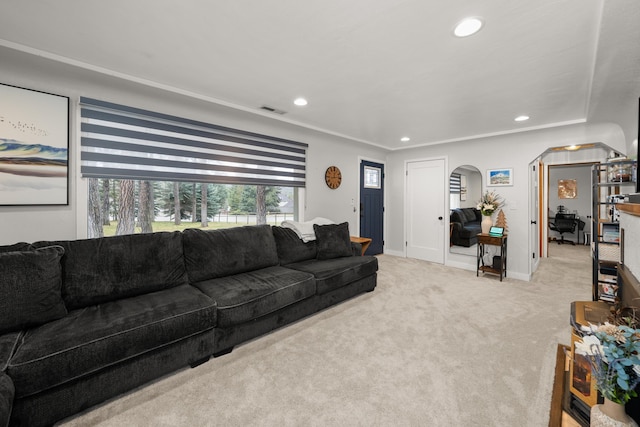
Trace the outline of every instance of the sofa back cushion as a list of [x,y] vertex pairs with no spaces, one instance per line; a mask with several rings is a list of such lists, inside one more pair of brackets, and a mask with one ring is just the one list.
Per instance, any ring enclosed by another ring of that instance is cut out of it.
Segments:
[[186,270],[191,283],[242,273],[272,266],[278,265],[278,256],[275,240],[269,225],[257,225],[215,230],[187,229],[183,231],[183,240]]
[[477,220],[475,212],[475,209],[471,208],[463,208],[462,211],[464,213],[466,220],[466,222],[470,222],[475,221]]
[[10,245],[8,245],[0,246],[0,253],[10,252],[21,251],[27,251],[32,250],[34,249],[31,244],[24,242],[20,242]]
[[272,231],[276,242],[279,261],[281,265],[286,265],[292,263],[299,262],[311,259],[315,259],[317,255],[317,244],[315,240],[305,243],[296,233],[293,229],[277,226],[273,226]]
[[61,285],[62,281],[60,260],[64,252],[63,248],[59,246],[52,246],[30,251],[0,252],[0,318],[0,335],[30,327],[37,326],[56,319],[62,318],[68,313],[61,295]]
[[451,213],[450,220],[451,223],[459,223],[463,226],[465,225],[467,221],[466,216],[461,209],[453,209]]
[[317,259],[323,260],[349,256],[353,255],[350,239],[350,235],[347,221],[340,224],[318,225],[314,223],[314,230],[316,235],[318,248]]
[[66,250],[62,259],[63,279],[62,295],[68,309],[75,309],[183,285],[188,283],[184,262],[182,247],[182,234],[178,232],[157,232],[155,233],[126,235],[82,240],[47,242],[37,242],[32,245],[39,247],[55,244],[61,246]]

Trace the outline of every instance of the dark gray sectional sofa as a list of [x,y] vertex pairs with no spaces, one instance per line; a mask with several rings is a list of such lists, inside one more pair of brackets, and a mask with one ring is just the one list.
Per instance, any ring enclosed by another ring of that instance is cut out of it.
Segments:
[[360,256],[359,245],[350,243],[347,223],[316,227],[317,240],[306,244],[290,229],[265,225],[208,231],[193,229],[173,233],[163,232],[80,240],[25,243],[0,248],[0,282],[4,296],[0,306],[0,425],[33,426],[48,425],[180,368],[194,366],[231,351],[234,346],[375,287],[378,265],[376,257]]
[[457,208],[451,210],[450,221],[452,226],[450,240],[451,245],[469,247],[477,243],[477,234],[481,233],[481,226],[482,216],[479,210],[474,208]]

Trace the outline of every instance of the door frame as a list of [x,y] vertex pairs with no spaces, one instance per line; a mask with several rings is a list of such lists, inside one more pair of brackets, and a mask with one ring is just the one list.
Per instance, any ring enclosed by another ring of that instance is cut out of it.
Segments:
[[[381,164],[384,166],[384,173],[382,178],[383,194],[383,206],[387,206],[387,192],[385,189],[386,161],[369,157],[359,156],[357,158],[358,181],[357,194],[357,198],[351,201],[354,213],[357,213],[355,223],[357,234],[360,238],[360,210],[361,190],[360,181],[362,177],[360,175],[360,168],[362,161],[366,161]],[[387,223],[386,208],[383,212],[383,241],[385,241],[387,229]],[[383,246],[383,254],[384,252],[384,244]]]
[[[402,251],[404,258],[407,258],[407,254],[408,228],[407,223],[408,201],[408,163],[441,160],[444,162],[443,171],[443,182],[447,183],[449,182],[448,178],[450,174],[448,160],[448,156],[433,156],[435,157],[415,158],[408,160],[404,160],[404,164],[403,173],[404,177],[403,188],[404,195],[403,212],[403,241],[405,244]],[[445,186],[444,209],[444,229],[449,226],[449,199],[449,188]],[[445,237],[442,244],[443,262],[442,266],[447,264],[448,251],[448,247],[447,247],[449,240]]]
[[529,281],[537,269],[542,255],[541,247],[544,221],[542,214],[543,210],[543,187],[542,187],[544,171],[544,164],[539,156],[528,165],[529,175],[529,226],[528,241],[529,247],[532,257],[529,261]]

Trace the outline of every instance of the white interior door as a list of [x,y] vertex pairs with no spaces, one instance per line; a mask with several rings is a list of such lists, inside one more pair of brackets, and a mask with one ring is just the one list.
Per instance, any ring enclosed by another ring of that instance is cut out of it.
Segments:
[[406,181],[406,257],[415,258],[442,264],[444,263],[445,237],[444,229],[445,225],[445,163],[444,159],[407,162]]

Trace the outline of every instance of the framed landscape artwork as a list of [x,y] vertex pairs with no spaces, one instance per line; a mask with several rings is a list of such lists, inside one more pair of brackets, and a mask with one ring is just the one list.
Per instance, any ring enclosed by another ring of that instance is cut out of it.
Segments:
[[69,98],[61,96],[8,85],[0,84],[0,205],[68,205],[68,162],[69,140]]
[[506,169],[493,169],[487,170],[487,186],[509,186],[513,185],[513,169],[508,168]]

